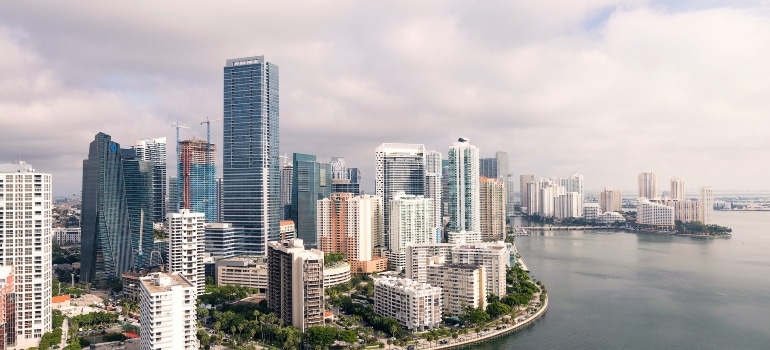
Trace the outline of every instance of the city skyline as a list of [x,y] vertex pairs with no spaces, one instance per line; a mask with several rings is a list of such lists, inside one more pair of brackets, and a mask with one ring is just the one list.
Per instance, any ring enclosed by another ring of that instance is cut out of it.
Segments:
[[[635,189],[635,174],[645,169],[686,178],[693,188],[709,184],[715,189],[764,190],[767,165],[754,161],[768,156],[763,117],[767,105],[763,37],[770,26],[770,18],[760,2],[669,2],[619,1],[518,4],[495,3],[483,7],[430,3],[416,6],[345,4],[311,5],[301,10],[264,6],[258,11],[244,7],[235,14],[220,5],[172,17],[179,8],[173,4],[148,4],[139,9],[126,4],[93,4],[86,9],[51,3],[43,9],[30,4],[5,5],[0,13],[0,46],[5,54],[0,64],[0,136],[9,146],[0,151],[0,160],[25,160],[57,178],[55,196],[80,192],[80,161],[88,155],[83,146],[100,130],[124,142],[150,137],[173,138],[172,122],[178,120],[192,129],[181,131],[183,139],[206,136],[202,121],[222,115],[221,64],[225,59],[263,53],[283,68],[282,84],[281,153],[311,153],[323,160],[333,156],[345,156],[347,163],[361,168],[365,181],[361,188],[372,193],[374,165],[370,150],[383,142],[418,143],[440,151],[459,134],[472,139],[486,159],[498,151],[508,152],[512,174],[585,174],[587,191],[610,187],[626,191]],[[221,144],[223,122],[212,122],[212,143]],[[610,164],[598,152],[616,153]],[[171,144],[167,159],[177,159]],[[713,169],[743,169],[733,174]],[[169,163],[169,177],[176,172]],[[140,17],[145,25],[134,25]]]

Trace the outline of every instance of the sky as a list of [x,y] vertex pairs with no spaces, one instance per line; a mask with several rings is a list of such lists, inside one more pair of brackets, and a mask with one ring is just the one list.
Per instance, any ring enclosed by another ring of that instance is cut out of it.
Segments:
[[[204,120],[222,116],[223,69],[226,59],[260,55],[280,67],[280,153],[315,153],[322,161],[334,156],[344,156],[348,165],[361,168],[365,190],[373,191],[374,149],[383,142],[421,143],[445,154],[451,143],[464,136],[480,149],[481,157],[493,157],[496,151],[508,152],[512,173],[565,177],[574,172],[583,173],[587,191],[610,187],[635,191],[638,172],[656,171],[659,189],[668,187],[669,177],[682,176],[689,192],[708,184],[716,190],[767,190],[770,149],[770,5],[761,1],[655,1],[631,0],[441,1],[219,1],[215,2],[157,1],[12,2],[0,5],[0,162],[27,161],[39,171],[54,174],[54,195],[80,193],[83,163],[95,134],[105,132],[125,148],[141,138],[165,137],[169,138],[169,173],[174,174],[174,121],[191,127],[180,131],[182,139],[206,137]],[[222,144],[221,121],[212,123],[212,143]]]

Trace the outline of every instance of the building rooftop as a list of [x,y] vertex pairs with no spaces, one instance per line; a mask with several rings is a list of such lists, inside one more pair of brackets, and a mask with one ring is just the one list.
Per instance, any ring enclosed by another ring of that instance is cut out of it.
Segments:
[[480,265],[465,264],[455,263],[445,263],[447,264],[439,265],[431,265],[428,267],[439,267],[443,266],[449,268],[459,269],[470,270],[475,270],[480,269],[483,267]]
[[0,173],[20,173],[35,172],[32,166],[22,161],[15,163],[0,163]]
[[191,287],[195,287],[193,284],[181,275],[177,273],[153,273],[145,277],[140,278],[140,282],[145,286],[150,293],[156,293],[170,291],[174,286]]
[[387,276],[376,279],[375,278],[375,282],[392,288],[408,289],[419,290],[427,290],[437,288],[425,283],[406,278],[395,277],[391,276]]

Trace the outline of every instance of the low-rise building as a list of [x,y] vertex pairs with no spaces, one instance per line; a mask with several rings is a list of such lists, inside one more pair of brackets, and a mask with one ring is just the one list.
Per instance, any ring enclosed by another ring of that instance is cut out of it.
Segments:
[[394,318],[404,327],[410,330],[419,331],[436,328],[440,325],[442,316],[442,288],[432,286],[426,283],[422,283],[408,279],[392,277],[381,277],[374,280],[374,310],[377,315]]
[[53,240],[57,245],[62,246],[73,245],[80,244],[81,236],[81,229],[78,227],[71,227],[67,228],[53,228]]
[[622,214],[615,212],[604,212],[599,215],[596,220],[597,224],[602,225],[611,225],[617,222],[623,223],[626,221]]
[[216,260],[215,265],[215,282],[217,286],[234,285],[238,285],[257,289],[259,294],[266,294],[268,286],[268,270],[266,258],[255,256],[237,256],[232,258]]
[[583,214],[584,220],[589,222],[594,221],[596,221],[601,213],[601,208],[599,204],[597,203],[585,203],[583,206]]
[[351,280],[351,266],[348,262],[340,261],[324,267],[323,275],[324,277],[324,288],[327,288],[342,284],[347,283]]

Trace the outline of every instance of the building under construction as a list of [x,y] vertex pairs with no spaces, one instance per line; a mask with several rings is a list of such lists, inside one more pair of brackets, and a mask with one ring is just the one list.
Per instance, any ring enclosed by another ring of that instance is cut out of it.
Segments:
[[216,149],[214,144],[209,144],[204,140],[193,139],[179,142],[179,152],[178,173],[181,177],[180,182],[180,209],[188,209],[192,212],[204,213],[206,222],[218,222],[216,192],[216,174],[215,159]]

